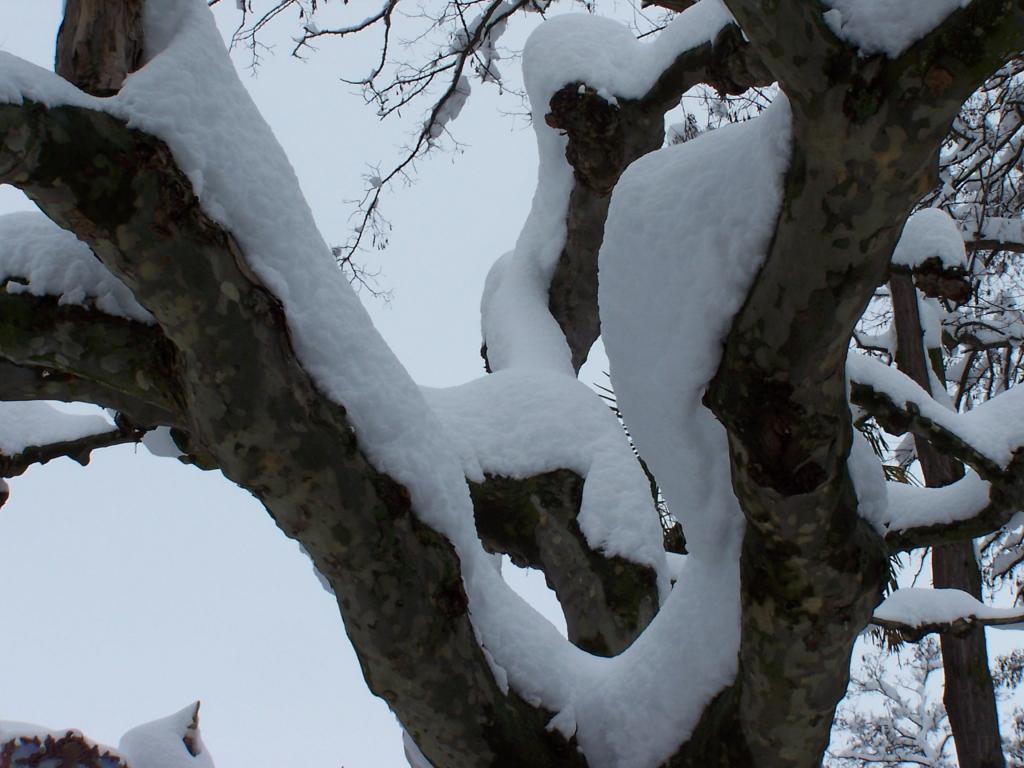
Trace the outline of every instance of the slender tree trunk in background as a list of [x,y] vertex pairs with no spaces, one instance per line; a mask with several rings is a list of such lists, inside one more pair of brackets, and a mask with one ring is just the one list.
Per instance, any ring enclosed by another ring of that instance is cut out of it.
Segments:
[[[984,627],[975,627],[961,637],[946,633],[940,635],[945,681],[944,700],[955,742],[959,764],[967,768],[1004,768],[1005,761],[1002,750],[993,684],[988,664],[987,646]],[[913,276],[906,272],[893,273],[889,279],[897,338],[896,366],[928,391],[932,391]],[[937,588],[956,588],[981,599],[981,577],[971,540],[932,547],[933,584]],[[963,468],[958,462],[940,454],[927,441],[915,440],[917,452],[927,487],[945,486],[963,477]],[[944,379],[940,350],[930,362],[937,376]]]
[[142,59],[144,39],[142,21],[143,0],[66,0],[64,20],[58,33],[55,67],[57,73],[83,90],[97,96],[109,96],[118,92],[128,74],[138,69]]

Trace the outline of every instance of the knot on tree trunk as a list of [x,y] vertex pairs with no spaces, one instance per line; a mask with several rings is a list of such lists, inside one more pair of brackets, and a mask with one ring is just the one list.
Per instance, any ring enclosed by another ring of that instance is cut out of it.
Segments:
[[626,165],[625,138],[621,109],[612,96],[607,98],[583,83],[571,83],[556,92],[550,102],[550,111],[544,118],[550,127],[563,131],[568,137],[566,159],[573,168],[577,181],[602,195],[609,195]]
[[948,299],[959,305],[968,301],[974,292],[970,276],[963,267],[953,267],[945,265],[938,256],[930,258],[915,266],[912,271],[916,287],[927,297]]

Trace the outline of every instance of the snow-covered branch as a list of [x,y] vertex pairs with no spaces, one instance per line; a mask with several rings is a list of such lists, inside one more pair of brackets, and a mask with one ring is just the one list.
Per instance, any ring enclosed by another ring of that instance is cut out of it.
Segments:
[[963,235],[966,242],[969,246],[975,249],[1010,251],[1016,253],[1024,253],[1024,220],[1018,218],[988,217],[976,223],[968,221],[963,222]]
[[1020,424],[1018,415],[1024,407],[1024,393],[1010,390],[965,413],[957,413],[934,399],[915,382],[897,369],[866,355],[851,352],[846,365],[851,384],[851,401],[876,418],[883,427],[892,434],[901,435],[908,431],[929,441],[941,451],[965,462],[987,480],[1000,480],[1024,442],[1024,428]]
[[176,393],[177,384],[170,365],[176,353],[157,327],[69,304],[60,304],[56,298],[19,293],[0,293],[0,361],[10,366],[10,374],[0,381],[0,400],[48,399],[89,402],[124,413],[134,425],[180,425],[181,420]]
[[1021,391],[1010,390],[962,415],[939,403],[908,377],[896,369],[867,356],[852,352],[847,364],[852,402],[874,417],[886,431],[898,435],[908,432],[926,440],[941,453],[961,460],[977,472],[946,488],[930,489],[890,487],[886,525],[886,542],[897,550],[974,537],[990,532],[1004,524],[1019,507],[1019,494],[1024,488],[1024,437],[1020,425]]
[[[202,3],[146,0],[165,37],[149,37],[154,54],[113,99],[92,100],[55,76],[0,53],[0,179],[24,190],[54,222],[76,234],[151,314],[172,352],[165,361],[167,377],[178,384],[173,400],[186,411],[189,445],[262,501],[283,531],[301,542],[344,606],[349,635],[374,690],[387,700],[427,754],[461,754],[464,761],[499,755],[523,756],[524,764],[572,766],[580,761],[566,737],[545,727],[554,713],[509,692],[493,661],[518,650],[524,636],[549,651],[581,653],[557,635],[505,585],[475,533],[465,475],[420,392],[387,348],[330,256],[285,155],[238,80],[209,12]],[[183,110],[216,117],[224,123],[180,120]],[[536,675],[549,690],[566,691],[564,681]],[[246,126],[247,141],[235,141],[238,125]],[[202,80],[204,89],[175,86]],[[7,299],[56,301],[18,295]]]
[[146,430],[138,428],[119,418],[113,425],[102,417],[65,414],[42,402],[0,402],[0,477],[8,478],[20,475],[33,464],[44,464],[59,457],[68,457],[83,465],[88,464],[91,452],[101,448],[127,443],[136,443],[142,440]]
[[874,625],[897,632],[908,639],[917,640],[929,633],[942,633],[963,634],[976,626],[1014,626],[1024,622],[1024,610],[1017,608],[1002,609],[988,606],[967,593],[957,589],[902,588],[894,591],[875,611],[871,621]]

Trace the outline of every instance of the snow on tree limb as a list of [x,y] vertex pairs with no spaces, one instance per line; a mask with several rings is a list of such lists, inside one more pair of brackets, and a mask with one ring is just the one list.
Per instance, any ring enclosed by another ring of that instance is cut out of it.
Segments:
[[[414,518],[407,489],[373,468],[359,450],[345,411],[322,394],[299,362],[278,300],[259,282],[234,240],[199,207],[193,189],[210,196],[213,169],[186,149],[181,161],[193,174],[189,182],[163,143],[98,110],[98,103],[75,94],[67,85],[6,57],[0,64],[0,93],[10,93],[11,82],[52,99],[79,103],[47,109],[14,93],[15,104],[0,106],[0,174],[28,192],[52,219],[78,234],[150,309],[172,345],[189,350],[171,360],[171,376],[185,384],[192,436],[229,477],[261,497],[286,532],[300,539],[347,606],[351,638],[384,694],[434,752],[456,742],[449,731],[458,729],[460,747],[473,753],[526,749],[541,765],[552,759],[564,764],[561,737],[547,734],[545,712],[498,690],[470,622],[456,554],[448,542]],[[387,404],[377,412],[394,414],[401,428],[423,423],[415,414],[406,418],[396,409],[408,396],[407,413],[426,412],[405,373],[379,348],[366,345],[377,337],[361,314],[347,321],[316,319],[328,334],[338,327],[352,330],[353,355],[378,355],[388,373],[362,393]],[[205,36],[216,43],[178,53],[195,58],[209,85],[213,72],[229,72],[236,90],[214,94],[219,113],[242,97],[249,106],[234,122],[258,119],[229,63],[210,18]],[[256,147],[257,160],[234,167],[263,169],[272,179],[258,188],[280,190],[282,208],[257,215],[271,225],[285,212],[309,217],[297,191],[283,183],[294,175],[266,165],[266,145]],[[319,246],[323,265],[302,276],[318,290],[349,290],[313,226],[281,225],[289,240],[283,263],[294,262],[295,234],[307,231]],[[392,572],[393,600],[406,618],[384,627],[364,616],[381,611],[379,590],[371,584],[385,571]],[[460,465],[452,464],[464,504],[437,497],[433,508],[448,516],[460,508],[472,519]],[[152,43],[178,29],[188,39],[195,29],[172,13],[147,37]],[[126,154],[137,161],[128,171],[115,162],[103,165],[107,183],[97,186],[93,158]],[[392,444],[435,463],[446,448],[415,446],[422,436]],[[505,726],[472,720],[470,741],[453,706],[465,716],[484,708]],[[338,312],[358,305],[356,297],[312,302]],[[144,69],[130,79],[143,93],[158,72]],[[188,109],[161,89],[165,116]],[[349,548],[353,541],[390,542],[391,549]],[[113,110],[134,96],[127,86],[118,97],[103,104]],[[300,444],[307,458],[297,478],[293,452]],[[437,663],[447,657],[463,662],[444,666],[445,685],[439,685]],[[397,528],[394,536],[381,538],[381,517]],[[380,361],[349,371],[361,375],[379,369]],[[438,699],[434,692],[460,689],[460,695]],[[488,557],[481,552],[476,562],[493,573]],[[506,590],[497,573],[483,581]],[[310,299],[310,290],[296,290],[296,301]],[[219,179],[229,186],[236,179],[230,172]],[[250,233],[262,247],[273,240]],[[363,421],[360,438],[373,432]],[[64,136],[76,136],[75,146],[63,142]],[[314,518],[312,509],[334,511]],[[270,157],[283,157],[274,143]],[[269,133],[261,121],[250,127]],[[180,97],[198,93],[190,85]],[[410,667],[420,672],[409,680]]]
[[107,314],[147,324],[153,324],[153,318],[135,299],[127,287],[107,270],[86,245],[69,232],[60,228],[41,213],[13,213],[0,216],[0,285],[9,293],[26,293],[36,296],[56,296],[60,303],[94,307]]
[[[501,754],[530,765],[574,765],[584,760],[567,741],[575,729],[580,743],[603,754],[633,754],[636,728],[652,726],[650,714],[605,697],[608,687],[655,699],[657,737],[645,746],[649,763],[667,757],[694,724],[708,698],[729,681],[726,672],[701,661],[717,642],[715,632],[695,620],[707,589],[717,589],[713,574],[690,569],[691,593],[676,600],[675,618],[606,665],[573,647],[507,588],[478,542],[462,465],[421,395],[381,342],[317,233],[289,168],[228,64],[212,23],[188,4],[149,1],[155,25],[146,32],[153,54],[116,97],[99,104],[8,58],[0,63],[0,93],[15,93],[0,109],[0,176],[25,190],[55,222],[79,235],[151,313],[173,351],[166,373],[187,416],[189,437],[233,480],[259,497],[286,533],[300,540],[345,607],[348,631],[374,689],[388,700],[424,752],[443,765]],[[179,117],[194,110],[222,117],[231,126],[247,124],[247,143],[234,143],[238,131]],[[677,665],[669,637],[693,644],[693,665]],[[112,155],[133,157],[130,173],[117,163],[94,163]],[[203,75],[208,88],[195,90],[182,72]],[[50,98],[49,108],[22,96],[22,90]],[[687,690],[686,708],[671,706]],[[129,128],[123,114],[145,131]],[[557,712],[557,729],[545,727]]]
[[450,440],[462,457],[467,479],[481,484],[487,474],[523,479],[560,469],[568,469],[585,480],[578,522],[592,549],[626,558],[653,570],[664,597],[669,593],[668,574],[660,527],[647,480],[614,414],[589,388],[570,377],[509,369],[451,389],[425,390],[427,400],[450,435]]
[[125,413],[134,424],[148,426],[163,424],[181,426],[181,417],[176,399],[177,383],[171,372],[175,352],[158,328],[72,305],[61,305],[51,296],[36,297],[26,293],[0,294],[0,354],[0,360],[21,370],[11,370],[0,381],[0,400],[47,399],[90,402]]
[[723,90],[742,88],[763,80],[763,71],[750,49],[739,41],[736,27],[720,0],[709,0],[684,11],[652,42],[638,42],[625,25],[595,16],[569,16],[552,19],[532,34],[524,52],[524,75],[531,104],[540,157],[539,179],[531,211],[512,253],[500,258],[489,274],[482,303],[484,345],[491,370],[521,366],[578,370],[599,332],[596,280],[597,257],[610,193],[623,170],[634,159],[661,146],[664,134],[663,115],[689,87],[707,79],[720,84]]
[[910,431],[936,444],[940,449],[964,461],[986,479],[998,478],[1024,444],[1024,431],[1019,416],[1024,410],[1024,393],[1012,389],[965,413],[958,413],[939,403],[906,375],[894,368],[866,355],[851,353],[847,362],[847,370],[851,383],[851,400],[877,418],[886,430],[898,435]]
[[81,464],[87,464],[92,450],[110,446],[141,441],[144,431],[124,423],[117,425],[98,415],[90,416],[64,413],[43,402],[0,402],[0,477],[15,477],[34,464],[43,464],[58,457],[69,457]]
[[976,471],[952,485],[936,489],[909,488],[889,483],[887,509],[874,521],[884,530],[887,543],[897,550],[975,537],[992,531],[1002,526],[1019,507],[1019,495],[1024,489],[1024,436],[1020,427],[1024,394],[1014,388],[965,413],[959,414],[940,404],[908,377],[895,369],[867,356],[851,352],[847,368],[851,383],[851,401],[876,418],[883,427],[892,434],[912,433],[928,441],[942,453],[960,459]]
[[1017,218],[995,217],[987,217],[976,223],[966,220],[962,223],[962,233],[965,240],[970,247],[977,249],[1011,251],[1017,253],[1024,253],[1024,220]]
[[823,4],[829,8],[824,15],[827,24],[836,35],[857,48],[860,54],[866,56],[883,53],[890,58],[895,58],[915,42],[933,30],[953,12],[968,5],[971,0],[908,0],[899,4],[880,0],[826,0]]
[[670,590],[662,533],[647,480],[614,414],[586,387],[568,376],[510,369],[453,388],[425,391],[429,405],[435,410],[459,453],[471,484],[477,528],[488,550],[509,554],[515,563],[543,570],[563,607],[571,641],[592,652],[611,656],[625,649],[649,622]]
[[903,588],[893,591],[876,610],[872,618],[872,624],[898,632],[909,639],[916,640],[932,632],[962,633],[975,626],[1003,626],[1011,628],[1024,622],[1024,612],[1019,608],[996,608],[986,605],[962,590],[949,589]]

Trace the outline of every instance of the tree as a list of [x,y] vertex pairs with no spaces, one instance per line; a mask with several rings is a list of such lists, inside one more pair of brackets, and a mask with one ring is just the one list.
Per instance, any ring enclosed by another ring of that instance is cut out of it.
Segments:
[[[904,221],[935,181],[940,148],[963,102],[1024,45],[1024,5],[1006,0],[922,4],[907,18],[891,18],[885,5],[747,0],[705,0],[683,11],[649,48],[638,47],[628,30],[594,17],[553,18],[532,36],[524,65],[542,155],[539,194],[515,251],[494,265],[483,302],[485,351],[490,377],[425,398],[387,351],[331,260],[279,149],[243,91],[199,0],[69,3],[62,39],[118,41],[108,46],[59,46],[58,69],[73,84],[4,55],[0,60],[0,179],[24,190],[47,216],[10,219],[1,262],[8,292],[0,296],[0,391],[11,425],[44,424],[5,458],[8,477],[35,461],[122,441],[169,438],[186,461],[218,470],[259,499],[283,531],[300,542],[334,592],[371,689],[390,703],[409,735],[412,759],[438,765],[815,765],[826,749],[837,702],[846,690],[852,642],[868,623],[936,628],[1008,618],[946,593],[893,595],[879,610],[893,552],[993,532],[1020,506],[1019,399],[1011,390],[963,417],[950,412],[904,375],[848,351],[855,325],[883,280]],[[895,434],[909,431],[975,470],[949,490],[890,488],[853,427],[850,399]],[[730,93],[773,81],[782,93],[765,115],[662,151],[664,114],[690,86],[703,82]],[[688,553],[680,569],[669,570],[649,483],[612,414],[574,377],[600,331],[608,349],[617,399],[636,445],[685,531]],[[558,638],[505,589],[485,548],[543,570],[565,610],[571,645]],[[481,25],[469,22],[450,88],[423,128],[428,140],[458,111],[465,61],[487,46],[486,24],[507,5],[491,4]],[[102,427],[31,413],[37,399],[77,400],[115,409],[118,419]],[[127,80],[95,62],[96,50],[114,54]]]

